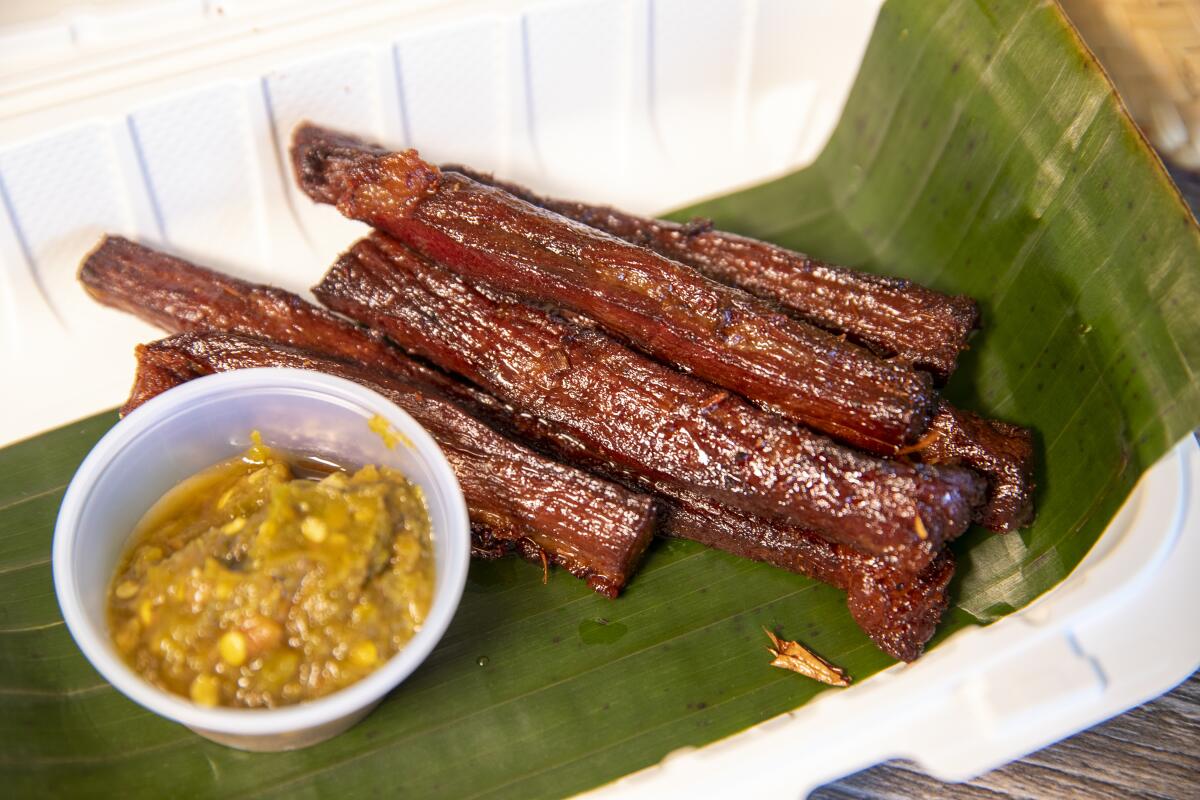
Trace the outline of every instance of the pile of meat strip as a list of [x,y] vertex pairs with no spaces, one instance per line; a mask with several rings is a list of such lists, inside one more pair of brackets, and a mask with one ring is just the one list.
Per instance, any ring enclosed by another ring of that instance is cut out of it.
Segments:
[[815,578],[844,590],[852,617],[883,651],[906,662],[918,657],[942,616],[955,564],[947,545],[974,522],[997,532],[1021,528],[1033,519],[1030,431],[955,408],[937,395],[978,322],[976,303],[913,284],[834,267],[773,245],[715,230],[703,219],[683,225],[569,201],[549,199],[458,166],[437,168],[412,151],[392,152],[322,128],[304,124],[295,133],[291,154],[298,184],[308,196],[376,229],[340,257],[313,291],[325,309],[277,288],[245,282],[111,236],[86,258],[79,277],[96,300],[140,316],[174,335],[137,348],[138,374],[125,413],[175,385],[215,372],[265,366],[299,367],[341,376],[381,392],[423,424],[441,445],[457,474],[469,507],[475,556],[490,559],[514,552],[536,562],[561,566],[602,594],[614,598],[631,578],[653,534],[683,538]]

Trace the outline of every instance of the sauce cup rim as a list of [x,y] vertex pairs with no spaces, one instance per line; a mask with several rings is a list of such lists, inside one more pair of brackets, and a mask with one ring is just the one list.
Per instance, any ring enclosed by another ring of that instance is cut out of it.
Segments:
[[[272,736],[322,726],[369,708],[408,677],[426,658],[445,632],[459,604],[465,586],[470,550],[470,533],[465,500],[452,468],[430,434],[403,410],[376,391],[342,378],[302,369],[269,367],[231,371],[197,378],[156,396],[114,425],[91,450],[68,485],[55,526],[52,551],[52,570],[56,594],[66,627],[90,663],[114,688],[150,711],[193,728],[240,736]],[[98,478],[122,450],[160,421],[205,398],[250,389],[302,390],[353,405],[384,418],[394,429],[404,435],[432,469],[434,481],[445,495],[450,513],[450,523],[436,534],[448,537],[445,577],[439,576],[429,613],[420,630],[407,644],[372,673],[354,683],[318,699],[270,709],[205,707],[155,686],[135,672],[116,654],[107,629],[98,630],[84,611],[72,567],[74,551],[80,546],[82,522]]]

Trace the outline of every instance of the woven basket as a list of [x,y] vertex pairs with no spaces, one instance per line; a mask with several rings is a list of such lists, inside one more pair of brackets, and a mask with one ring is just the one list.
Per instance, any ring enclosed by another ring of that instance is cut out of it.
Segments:
[[1179,166],[1193,170],[1200,169],[1200,0],[1060,0],[1066,13],[1109,74],[1134,118],[1161,153]]

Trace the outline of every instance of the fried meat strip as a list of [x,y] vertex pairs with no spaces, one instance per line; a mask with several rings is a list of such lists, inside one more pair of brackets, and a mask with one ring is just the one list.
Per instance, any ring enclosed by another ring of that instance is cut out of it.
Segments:
[[300,187],[315,200],[336,205],[342,214],[371,224],[467,278],[535,302],[552,304],[586,316],[650,354],[857,447],[888,456],[920,438],[927,430],[937,400],[930,375],[883,359],[833,334],[787,316],[775,305],[709,279],[690,267],[525,202],[505,192],[451,172],[442,173],[411,150],[390,154],[353,138],[308,125],[296,130],[292,154]]
[[958,409],[943,400],[930,428],[935,435],[931,443],[917,454],[921,461],[928,464],[960,464],[968,466],[986,477],[989,484],[987,501],[975,510],[974,522],[994,531],[1007,532],[1030,525],[1034,518],[1034,447],[1032,430],[1013,424],[984,418],[971,412]]
[[663,535],[688,539],[737,556],[755,560],[819,580],[846,592],[848,609],[856,623],[882,651],[901,661],[915,661],[934,632],[949,602],[948,587],[956,566],[952,551],[945,547],[927,566],[916,572],[895,567],[888,559],[862,554],[853,548],[831,542],[813,532],[780,521],[762,518],[717,502],[694,491],[668,481],[634,480],[602,462],[566,430],[528,414],[512,415],[509,424],[522,437],[568,461],[656,495],[664,512],[659,530]]
[[983,481],[967,470],[888,461],[854,451],[753,406],[732,394],[642,356],[597,330],[582,328],[545,312],[475,286],[380,233],[358,242],[339,260],[313,292],[327,306],[378,329],[408,349],[479,386],[513,408],[553,423],[579,442],[575,458],[591,457],[600,465],[642,481],[666,481],[750,513],[787,520],[916,573],[969,524],[972,507],[982,499]]
[[[633,215],[613,208],[540,196],[527,189],[457,165],[444,168],[511,193],[525,201],[689,265],[710,278],[776,302],[800,318],[831,331],[842,333],[884,355],[897,357],[946,381],[978,320],[978,305],[969,297],[944,295],[906,280],[883,277],[832,266],[772,244],[716,230],[702,219],[683,224]],[[930,428],[938,434],[933,444],[917,455],[925,464],[962,463],[986,476],[990,487],[987,502],[979,508],[974,521],[992,530],[1006,532],[1031,524],[1034,514],[1032,433],[1026,428],[957,409],[942,401]]]
[[381,372],[273,342],[234,334],[210,332],[180,334],[137,348],[138,372],[131,395],[122,412],[127,413],[168,388],[201,375],[255,367],[287,367],[313,370],[345,378],[375,390],[405,410],[432,435],[444,452],[462,487],[476,539],[476,554],[495,557],[505,548],[514,548],[528,557],[544,552],[550,560],[586,581],[596,592],[614,598],[629,580],[653,535],[656,513],[652,499],[540,455],[492,430],[446,399]]
[[540,196],[526,188],[459,165],[447,165],[444,170],[460,173],[475,181],[497,187],[532,204],[577,221],[690,266],[714,280],[776,302],[801,319],[835,333],[840,333],[884,356],[894,356],[932,374],[943,383],[950,375],[979,319],[977,304],[970,297],[939,293],[908,280],[875,275],[820,262],[808,256],[769,243],[714,229],[710,220],[696,219],[684,224],[634,215],[614,208]]
[[409,357],[387,342],[382,334],[350,322],[281,288],[242,280],[110,234],[84,258],[78,276],[89,295],[102,304],[123,310],[171,333],[195,331],[221,331],[252,336],[357,363],[365,364],[471,404],[478,398],[469,386]]

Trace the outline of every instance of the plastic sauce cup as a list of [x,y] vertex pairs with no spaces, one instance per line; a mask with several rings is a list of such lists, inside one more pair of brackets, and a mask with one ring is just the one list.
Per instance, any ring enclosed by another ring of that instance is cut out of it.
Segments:
[[[471,541],[463,492],[443,454],[427,432],[407,414],[381,395],[347,380],[305,370],[268,368],[222,373],[193,380],[152,399],[113,427],[87,456],[68,487],[56,523],[52,559],[55,590],[66,625],[87,658],[106,680],[133,701],[216,742],[246,750],[273,751],[301,748],[328,739],[359,721],[426,658],[447,628],[462,596],[467,572]],[[351,465],[382,464],[398,469],[424,492],[432,525],[436,576],[434,599],[423,627],[399,652],[364,679],[320,699],[274,709],[206,708],[148,683],[123,661],[112,642],[107,622],[107,590],[136,523],[160,497],[184,479],[247,449],[255,429],[271,447]],[[367,425],[378,415],[396,432],[393,449]]]

